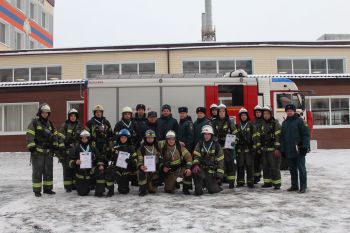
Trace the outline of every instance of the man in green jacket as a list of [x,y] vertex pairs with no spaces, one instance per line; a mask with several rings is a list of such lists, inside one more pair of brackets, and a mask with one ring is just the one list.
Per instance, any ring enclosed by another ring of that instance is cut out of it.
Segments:
[[[291,177],[291,186],[288,191],[299,191],[299,193],[305,193],[307,188],[307,175],[305,163],[305,158],[306,154],[310,151],[310,131],[308,127],[304,121],[300,117],[296,112],[296,107],[292,104],[288,104],[285,108],[287,115],[286,119],[282,125],[282,151],[288,160]],[[300,186],[298,183],[298,177],[299,175],[299,180]]]

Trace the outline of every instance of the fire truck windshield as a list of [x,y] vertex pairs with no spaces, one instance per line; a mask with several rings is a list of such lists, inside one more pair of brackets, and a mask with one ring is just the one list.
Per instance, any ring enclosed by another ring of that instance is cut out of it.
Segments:
[[297,109],[302,109],[304,108],[303,99],[300,93],[280,93],[276,95],[277,104],[277,108],[280,109],[284,109],[287,104],[291,104],[291,103],[295,105]]

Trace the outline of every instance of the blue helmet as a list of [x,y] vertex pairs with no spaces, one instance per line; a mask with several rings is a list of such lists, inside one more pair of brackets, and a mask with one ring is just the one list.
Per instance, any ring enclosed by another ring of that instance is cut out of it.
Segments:
[[123,136],[130,137],[131,135],[129,130],[127,129],[123,129],[121,130],[120,130],[118,134],[119,136]]

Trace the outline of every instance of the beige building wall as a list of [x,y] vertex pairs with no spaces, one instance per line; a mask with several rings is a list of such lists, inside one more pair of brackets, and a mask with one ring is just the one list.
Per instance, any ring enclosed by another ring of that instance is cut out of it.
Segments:
[[[343,58],[345,61],[345,73],[350,73],[350,48],[301,48],[294,47],[290,48],[286,47],[253,47],[251,48],[212,48],[194,49],[170,50],[170,73],[175,74],[182,73],[182,62],[185,60],[200,60],[227,59],[231,58],[236,59],[249,59],[253,60],[253,70],[254,74],[277,74],[277,58]],[[47,65],[62,65],[62,79],[81,79],[85,78],[85,69],[88,64],[137,62],[155,62],[156,66],[156,74],[164,74],[168,73],[168,63],[167,50],[162,51],[137,51],[80,53],[43,54],[35,55],[13,55],[9,56],[0,54],[0,68],[13,67],[27,67]]]
[[4,44],[0,43],[0,51],[4,51],[9,50],[9,47],[5,46]]

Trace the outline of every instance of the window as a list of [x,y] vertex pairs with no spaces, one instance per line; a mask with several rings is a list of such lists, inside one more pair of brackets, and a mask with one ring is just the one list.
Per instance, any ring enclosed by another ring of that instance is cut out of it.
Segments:
[[241,69],[245,70],[248,73],[246,74],[251,74],[253,73],[252,68],[252,61],[250,60],[237,60],[236,63],[236,70]]
[[155,63],[140,63],[139,66],[139,74],[155,74]]
[[35,8],[37,8],[35,3],[34,2],[30,2],[30,10],[29,15],[30,13],[30,19],[34,20],[32,21],[37,21],[37,16],[36,18],[37,13],[37,9]]
[[67,104],[67,114],[69,110],[73,108],[77,110],[79,114],[79,118],[81,122],[83,120],[84,108],[84,101],[68,101]]
[[42,12],[41,21],[41,26],[44,28],[48,27],[47,26],[47,16],[45,12]]
[[285,107],[288,104],[294,104],[298,110],[302,108],[302,105],[298,96],[298,94],[294,93],[278,93],[280,94],[276,94],[277,108],[279,109],[283,109],[283,112]]
[[336,74],[340,73],[338,74],[344,73],[344,63],[343,59],[328,59],[328,73],[331,74]]
[[36,48],[35,45],[35,41],[30,40],[29,43],[29,48],[31,49],[35,49]]
[[216,74],[217,72],[217,62],[215,61],[200,61],[200,73],[205,74]]
[[294,60],[293,61],[293,66],[294,74],[309,74],[309,61],[306,59],[296,59]]
[[27,127],[36,114],[37,113],[38,103],[24,103],[22,104],[0,104],[0,133],[19,133],[19,132],[23,133],[26,131]]
[[344,66],[344,59],[328,59],[325,58],[321,59],[277,59],[277,70],[279,74],[338,74],[345,73]]
[[235,63],[234,59],[233,61],[228,60],[226,61],[220,61],[218,62],[219,66],[219,73],[221,74],[225,74],[229,72],[234,71],[236,70]]
[[312,59],[311,62],[311,73],[314,74],[326,74],[327,72],[327,63],[326,59]]
[[15,0],[15,4],[17,4],[15,6],[20,10],[24,12],[25,12],[25,2],[24,1],[26,0]]
[[121,65],[117,64],[107,64],[105,65],[104,66],[104,75],[119,75],[119,68],[120,70],[119,66]]
[[62,78],[62,70],[61,66],[56,66],[54,67],[47,67],[47,79],[48,81],[53,80],[61,80]]
[[29,68],[15,68],[14,71],[14,81],[17,82],[22,82],[29,81]]
[[9,25],[6,23],[2,23],[4,22],[0,21],[0,42],[6,45],[10,44],[9,43]]
[[23,39],[24,37],[22,33],[18,32],[16,32],[15,37],[15,49],[17,50],[21,50],[23,47],[23,41],[24,41]]
[[218,90],[219,88],[219,100],[220,104],[224,104],[227,106],[244,106],[243,91],[243,86],[241,85],[219,85]]
[[31,81],[45,81],[46,79],[46,66],[45,68],[41,67],[37,67],[39,68],[31,68]]
[[183,72],[184,74],[191,73],[199,73],[199,61],[184,61],[183,64]]
[[136,66],[139,66],[135,63],[128,63],[126,64],[122,64],[122,70],[121,70],[123,75],[136,74],[138,74],[138,67]]
[[87,78],[97,78],[98,76],[102,75],[102,65],[87,65]]
[[350,122],[349,115],[350,111],[349,110],[349,106],[350,96],[335,96],[325,97],[309,96],[306,100],[307,104],[306,104],[309,108],[313,115],[314,126],[319,128],[326,127],[349,127],[350,125],[349,120]]
[[277,61],[277,65],[278,73],[281,74],[291,74],[293,73],[292,60],[279,60]]
[[12,82],[13,80],[13,69],[0,69],[0,82]]

